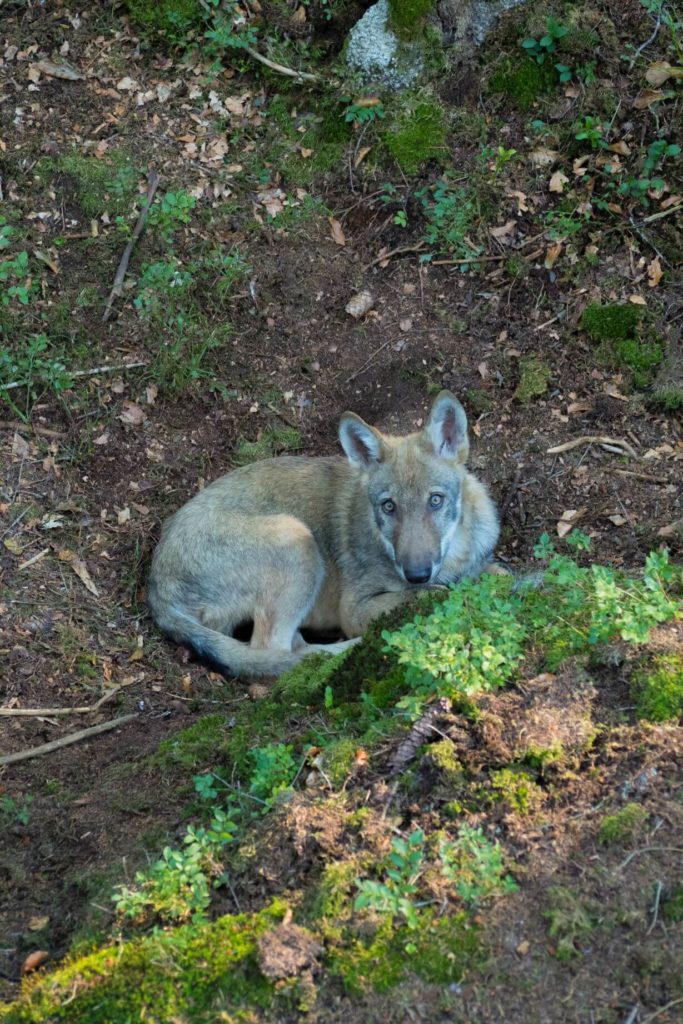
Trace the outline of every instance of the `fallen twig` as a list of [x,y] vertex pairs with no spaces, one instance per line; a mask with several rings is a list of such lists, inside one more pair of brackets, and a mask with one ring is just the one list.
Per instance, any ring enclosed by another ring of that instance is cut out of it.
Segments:
[[[23,570],[36,563],[48,554],[51,548],[46,548],[37,554],[27,560],[23,562],[17,567],[17,571]],[[0,709],[1,714],[2,709]]]
[[647,224],[664,218],[675,212],[680,212],[683,208],[682,202],[677,204],[673,205],[665,210],[661,210],[643,219],[639,224]]
[[300,425],[281,411],[272,403],[267,403],[267,408],[284,423],[296,430],[298,430]]
[[319,77],[311,73],[296,71],[292,69],[274,62],[260,54],[258,51],[248,46],[243,48],[252,58],[282,75],[300,80],[314,82],[320,82]]
[[510,258],[510,253],[505,254],[476,256],[444,260],[434,260],[430,261],[430,266],[438,266],[459,265],[486,262],[498,262]]
[[612,472],[619,475],[641,479],[648,482],[659,483],[670,483],[670,478],[666,476],[656,476],[634,471],[617,468],[609,470]]
[[398,247],[380,255],[364,266],[363,270],[366,271],[385,260],[389,260],[396,255],[419,252],[425,249],[425,242],[421,242],[416,245],[410,246]]
[[662,1007],[652,1013],[642,1020],[640,1024],[648,1024],[665,1012],[677,1005],[683,1002],[683,997],[681,997],[671,1001]]
[[69,708],[60,707],[42,708],[14,708],[0,707],[0,716],[5,717],[49,717],[64,716],[72,714],[88,714],[96,711],[120,691],[125,684],[121,684],[108,691],[92,705]]
[[583,445],[591,444],[610,445],[614,448],[618,449],[634,458],[638,457],[636,452],[628,442],[621,440],[599,435],[586,435],[560,445],[549,448],[545,451],[549,454],[558,454],[566,452]]
[[661,881],[657,881],[656,890],[652,909],[653,919],[646,933],[647,935],[651,934],[657,923],[660,905],[661,897],[663,889],[663,884]]
[[159,176],[153,169],[149,175],[147,196],[131,237],[122,255],[115,277],[113,285],[104,310],[103,321],[105,322],[109,319],[115,299],[120,296],[124,279],[133,249],[143,229],[159,183]]
[[[147,365],[147,360],[139,361],[122,364],[101,366],[92,369],[71,371],[68,375],[75,378],[79,378],[93,376],[141,367]],[[63,437],[67,435],[57,432],[48,430],[47,428],[41,428],[26,424],[18,424],[17,429],[25,428],[34,430],[37,433],[43,433],[47,436]],[[16,381],[4,385],[0,385],[0,391],[14,389],[23,386],[23,382]],[[0,427],[4,425],[6,421],[0,421]],[[13,424],[7,423],[8,427]]]
[[[63,438],[67,436],[65,432],[43,427],[37,426],[30,423],[24,423],[20,421],[16,421],[0,420],[0,429],[30,432],[52,438],[59,439]],[[8,388],[15,385],[6,385],[3,387]]]
[[51,742],[22,751],[0,757],[0,766],[18,762],[49,753],[60,748],[113,729],[139,717],[137,713],[133,713],[69,734]]
[[389,339],[378,347],[360,368],[352,374],[346,379],[346,383],[349,383],[355,379],[369,367],[377,356],[391,343],[392,339]]

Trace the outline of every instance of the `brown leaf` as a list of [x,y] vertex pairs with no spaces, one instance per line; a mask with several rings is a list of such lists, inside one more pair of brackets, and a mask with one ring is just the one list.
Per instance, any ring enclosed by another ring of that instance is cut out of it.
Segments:
[[633,101],[633,106],[637,109],[646,109],[653,104],[669,97],[671,93],[660,90],[648,89],[643,89]]
[[25,975],[34,971],[50,958],[49,952],[42,950],[36,950],[28,955],[22,963],[20,974]]
[[356,157],[353,165],[354,169],[360,166],[362,162],[371,150],[372,146],[365,146],[360,148]]
[[490,229],[490,233],[494,238],[499,239],[507,238],[516,231],[517,225],[517,221],[513,219],[507,221],[504,225],[497,226]]
[[544,261],[544,265],[546,269],[552,269],[557,259],[561,253],[563,246],[561,240],[548,247]]
[[647,269],[648,279],[648,286],[652,288],[657,287],[663,275],[663,272],[659,258],[657,257],[652,260]]
[[95,585],[83,560],[71,550],[67,549],[61,549],[58,553],[58,559],[71,565],[74,572],[85,586],[87,590],[95,596],[99,598],[99,593]]
[[366,108],[371,108],[380,105],[382,101],[378,96],[368,96],[364,97],[355,98],[353,105],[357,107]]
[[624,156],[629,156],[631,153],[631,149],[625,141],[621,140],[609,145],[608,149],[612,152]]
[[33,915],[28,921],[27,925],[29,930],[34,931],[39,931],[45,928],[49,924],[50,918],[49,916]]
[[559,159],[561,153],[544,147],[539,147],[530,153],[528,158],[530,163],[537,168],[549,167]]
[[141,407],[134,402],[127,400],[123,402],[123,410],[118,417],[124,424],[132,426],[140,426],[147,418]]
[[645,74],[646,79],[650,85],[657,86],[661,85],[670,78],[683,78],[683,67],[679,66],[672,66],[668,61],[660,60],[651,64]]
[[516,200],[518,212],[526,212],[529,210],[528,199],[524,192],[517,190],[507,190],[506,195]]
[[328,221],[330,225],[332,237],[336,244],[340,246],[346,246],[346,238],[341,223],[336,219],[332,217],[328,217]]
[[14,459],[25,459],[29,454],[29,443],[16,431],[13,436],[12,449],[12,455]]
[[569,180],[567,176],[560,170],[558,170],[551,176],[549,184],[549,191],[556,193],[562,193],[564,190],[564,186]]
[[47,59],[43,59],[33,63],[32,67],[48,76],[65,80],[74,81],[81,80],[84,76],[77,69],[66,63],[57,64]]
[[153,406],[158,395],[158,388],[155,384],[151,384],[146,387],[146,403],[151,406]]
[[638,294],[634,294],[629,295],[629,302],[636,305],[646,305],[646,301],[644,297]]
[[616,526],[621,526],[625,525],[629,521],[623,515],[619,514],[607,515],[607,519],[612,522]]
[[358,318],[371,310],[374,304],[374,298],[369,290],[365,290],[353,295],[345,307],[345,311],[355,318]]

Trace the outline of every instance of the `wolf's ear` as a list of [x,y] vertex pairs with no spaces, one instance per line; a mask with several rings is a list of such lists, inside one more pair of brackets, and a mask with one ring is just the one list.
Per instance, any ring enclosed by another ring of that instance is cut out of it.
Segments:
[[467,458],[469,451],[466,414],[462,406],[450,391],[442,391],[435,400],[426,425],[423,430],[423,434],[437,456],[464,462]]
[[354,413],[346,412],[341,418],[339,428],[339,438],[344,451],[352,465],[362,468],[366,468],[381,461],[383,457],[383,447],[381,435]]

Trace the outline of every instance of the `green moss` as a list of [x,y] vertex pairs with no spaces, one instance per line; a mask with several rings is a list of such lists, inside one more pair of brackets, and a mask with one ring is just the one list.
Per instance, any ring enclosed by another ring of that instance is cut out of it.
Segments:
[[351,739],[342,738],[325,747],[323,758],[323,770],[335,788],[341,786],[352,772],[359,747],[357,742]]
[[529,270],[529,263],[521,256],[514,255],[510,257],[505,261],[504,268],[507,274],[515,280],[520,280],[528,276]]
[[675,412],[683,409],[683,388],[673,385],[669,385],[660,388],[656,388],[652,394],[647,398],[648,405],[656,409],[660,409],[666,412]]
[[[85,156],[78,152],[66,153],[56,158],[45,158],[39,162],[38,171],[40,176],[46,175],[53,179],[57,189],[72,197],[74,191],[85,215],[94,218],[106,211],[111,215],[123,215],[130,212],[134,201],[138,195],[137,188],[139,173],[126,153],[114,151],[108,159],[99,160],[94,156]],[[75,191],[70,182],[68,187],[64,181],[65,176],[76,183]]]
[[205,16],[205,11],[200,0],[125,0],[133,23],[143,30],[158,33],[173,43],[182,42],[190,29],[201,24]]
[[535,398],[546,393],[551,375],[551,370],[547,363],[532,356],[520,359],[520,380],[513,397],[522,404],[527,405]]
[[109,947],[70,961],[53,973],[32,978],[24,983],[21,997],[14,1003],[0,1009],[0,1019],[6,1024],[42,1024],[47,1021],[67,1021],[71,1024],[126,1024],[134,1020],[161,1021],[181,1020],[206,1021],[215,1019],[211,1011],[218,999],[224,1007],[237,1010],[241,1007],[266,1008],[273,1000],[273,985],[258,970],[256,959],[256,939],[277,924],[287,908],[280,900],[257,914],[228,915],[210,923],[188,925]]
[[265,430],[259,440],[249,441],[242,438],[238,442],[237,449],[233,456],[233,462],[236,467],[273,457],[281,453],[301,449],[301,435],[295,428],[285,427],[283,428]]
[[643,666],[634,673],[631,686],[632,694],[637,703],[636,710],[638,717],[655,722],[677,720],[683,713],[683,657],[674,653],[657,655],[649,664]]
[[466,393],[467,405],[473,412],[479,415],[493,411],[494,406],[493,401],[487,392],[481,389],[469,389]]
[[634,338],[641,316],[641,311],[637,306],[630,304],[607,304],[591,303],[584,310],[581,321],[581,326],[595,342],[623,342]]
[[629,338],[614,343],[614,349],[618,365],[626,367],[630,369],[634,387],[641,389],[647,387],[652,381],[655,369],[661,362],[664,354],[662,344],[657,341],[648,342],[633,338]]
[[665,919],[672,922],[678,923],[683,921],[683,884],[678,884],[671,892],[666,894],[662,904],[662,912]]
[[443,110],[437,103],[425,100],[408,106],[402,111],[396,126],[384,134],[384,143],[405,173],[415,173],[425,164],[431,160],[443,160],[447,153],[446,142],[446,124]]
[[550,923],[549,931],[551,937],[557,940],[556,955],[558,960],[567,961],[580,953],[576,943],[592,932],[596,924],[593,908],[583,901],[569,889],[561,886],[553,886],[548,890],[549,908],[543,913]]
[[450,739],[444,739],[429,745],[426,755],[426,760],[437,769],[445,782],[453,784],[460,782],[463,776],[463,766],[456,754],[456,747]]
[[228,737],[228,719],[225,715],[216,713],[204,716],[187,728],[180,730],[160,743],[158,749],[148,760],[149,765],[155,767],[164,767],[177,766],[191,771],[201,766],[215,762],[218,753]]
[[421,34],[427,16],[431,11],[434,5],[433,0],[389,0],[390,24],[398,37],[405,39],[414,39]]
[[561,743],[557,742],[547,747],[542,747],[531,745],[517,751],[518,757],[535,770],[542,771],[551,766],[560,764],[564,760],[565,752]]
[[631,802],[615,813],[611,815],[604,816],[600,825],[599,834],[599,841],[606,845],[614,843],[623,843],[633,839],[640,831],[643,825],[649,816],[648,812],[642,805]]
[[326,919],[334,922],[350,918],[352,911],[352,896],[355,891],[355,882],[361,872],[361,867],[356,859],[338,861],[325,866],[311,905],[311,919],[317,922],[322,922]]
[[340,654],[332,656],[322,652],[309,655],[293,668],[279,677],[272,690],[273,696],[286,704],[295,704],[307,706],[313,704],[319,704],[326,688],[350,653],[350,649]]
[[512,810],[523,816],[530,816],[539,810],[544,800],[544,795],[543,791],[528,773],[520,770],[504,768],[491,773],[491,781],[492,787],[498,798],[506,802]]
[[331,972],[341,977],[346,988],[351,994],[361,995],[370,991],[384,991],[412,975],[437,984],[447,984],[461,981],[466,970],[480,960],[480,950],[477,929],[464,913],[440,917],[434,911],[426,910],[421,914],[419,926],[413,930],[396,926],[391,919],[383,920],[371,939],[359,938],[330,952]]
[[540,96],[556,88],[557,76],[550,64],[539,65],[533,60],[525,57],[517,61],[507,60],[501,68],[493,74],[489,82],[489,92],[507,95],[520,110],[527,111],[537,102]]

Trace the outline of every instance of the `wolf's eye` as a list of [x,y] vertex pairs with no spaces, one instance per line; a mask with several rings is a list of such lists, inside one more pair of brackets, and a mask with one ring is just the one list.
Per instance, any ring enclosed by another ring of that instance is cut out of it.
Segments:
[[381,507],[383,511],[386,515],[391,515],[395,512],[396,508],[395,504],[392,500],[388,499],[381,503]]
[[435,493],[430,496],[429,503],[431,509],[438,509],[442,507],[444,501],[444,497],[440,494]]

